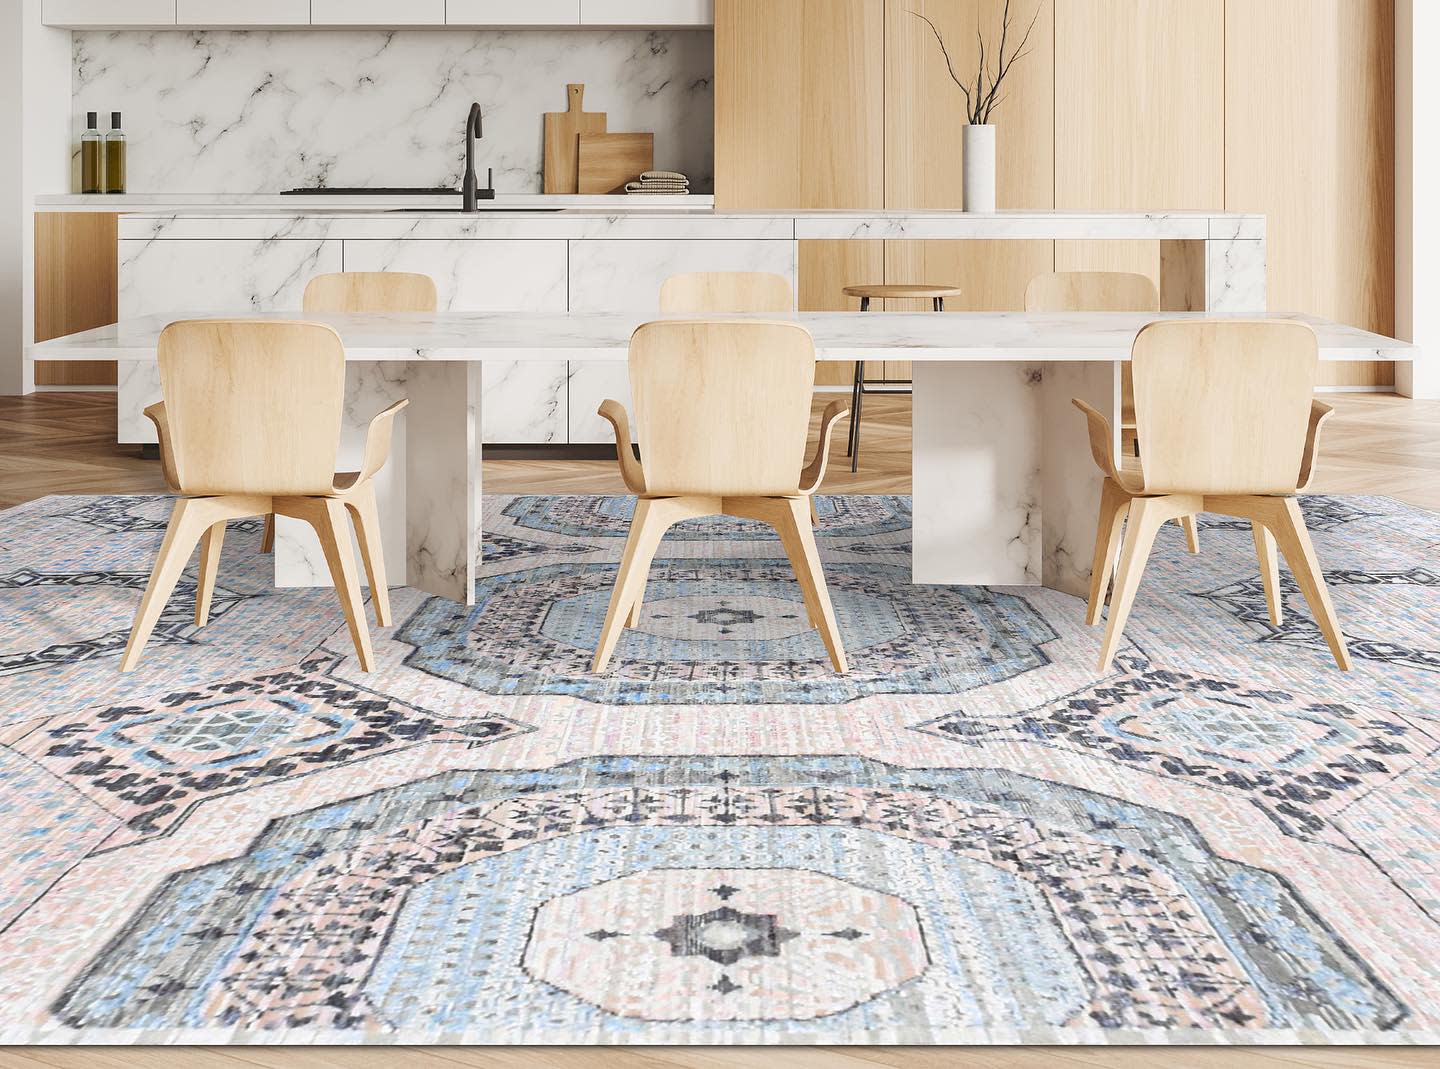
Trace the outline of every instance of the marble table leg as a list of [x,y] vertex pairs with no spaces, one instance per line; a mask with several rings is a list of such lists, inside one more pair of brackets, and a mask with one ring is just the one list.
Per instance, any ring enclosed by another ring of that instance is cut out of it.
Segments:
[[1070,404],[1078,396],[1109,417],[1118,434],[1120,399],[1119,365],[1113,362],[1056,362],[1040,365],[1009,363],[917,363],[913,364],[913,580],[918,583],[1013,585],[1043,585],[1083,596],[1087,592],[1101,477],[1091,456],[1084,416]]
[[[401,416],[388,464],[375,478],[389,580],[469,604],[479,553],[480,456],[478,431],[481,364],[461,362],[409,363],[350,364],[337,465],[340,470],[352,470],[359,465],[370,418],[396,400],[407,397],[411,405]],[[330,586],[329,572],[314,532],[302,522],[280,517],[277,526],[274,564],[277,587]]]
[[1034,585],[1041,579],[1040,475],[1041,439],[1039,394],[1042,380],[1037,366],[1006,362],[914,362],[913,367],[913,543],[912,576],[915,583]]

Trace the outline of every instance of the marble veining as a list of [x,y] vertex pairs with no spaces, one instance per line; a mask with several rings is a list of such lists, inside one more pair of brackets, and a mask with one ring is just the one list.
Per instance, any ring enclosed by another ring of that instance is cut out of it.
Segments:
[[288,30],[284,32],[165,31],[75,32],[73,39],[72,91],[77,143],[86,110],[122,110],[130,143],[129,188],[136,193],[252,193],[304,186],[446,186],[457,189],[463,170],[462,122],[472,99],[486,109],[479,163],[494,168],[496,188],[513,194],[541,191],[542,113],[565,110],[567,82],[587,83],[586,109],[608,112],[610,131],[654,131],[657,166],[687,173],[697,194],[713,185],[713,34],[707,30],[451,30],[431,31]]

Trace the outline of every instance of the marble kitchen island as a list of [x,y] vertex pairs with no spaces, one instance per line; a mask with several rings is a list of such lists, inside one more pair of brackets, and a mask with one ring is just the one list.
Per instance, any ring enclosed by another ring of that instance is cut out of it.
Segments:
[[[1265,224],[1262,216],[1219,212],[725,212],[635,205],[532,210],[535,202],[472,214],[432,210],[339,210],[231,197],[213,204],[149,210],[143,205],[119,217],[119,313],[122,324],[220,314],[295,311],[310,277],[329,271],[415,270],[436,279],[442,314],[510,313],[536,325],[613,313],[630,325],[656,313],[663,279],[685,271],[750,270],[783,274],[797,290],[800,242],[810,240],[1151,240],[1159,242],[1162,308],[1240,315],[1265,312]],[[873,343],[823,355],[830,359],[914,359],[915,579],[921,582],[1035,584],[1079,591],[1087,579],[1096,476],[1070,396],[1082,396],[1104,413],[1119,414],[1119,367],[1129,348],[1112,344],[1090,360],[1062,361],[1064,351],[1010,358],[1003,343],[984,359],[928,359],[854,314],[837,315]],[[478,458],[481,444],[596,444],[612,440],[596,409],[606,397],[629,401],[628,375],[619,354],[587,344],[486,351],[468,364],[432,360],[423,340],[401,338],[393,356],[352,357],[339,465],[357,460],[369,416],[399,397],[409,397],[408,429],[383,480],[391,574],[433,593],[468,601],[478,552]],[[128,357],[119,362],[119,440],[128,444],[155,441],[141,410],[161,396],[153,358]],[[307,530],[283,520],[275,575],[282,586],[327,582],[318,546]],[[890,325],[922,338],[938,330],[949,344],[966,341],[974,314],[948,311],[943,317],[908,315]],[[999,341],[1027,317],[1005,319]],[[1086,350],[1084,338],[1072,332],[1063,344]],[[54,359],[49,345],[31,355]]]

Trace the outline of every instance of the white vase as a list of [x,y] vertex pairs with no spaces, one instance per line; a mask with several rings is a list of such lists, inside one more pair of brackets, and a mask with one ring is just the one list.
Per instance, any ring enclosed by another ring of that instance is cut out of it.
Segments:
[[996,209],[996,127],[992,124],[968,124],[963,127],[962,140],[963,207],[968,212],[993,213]]

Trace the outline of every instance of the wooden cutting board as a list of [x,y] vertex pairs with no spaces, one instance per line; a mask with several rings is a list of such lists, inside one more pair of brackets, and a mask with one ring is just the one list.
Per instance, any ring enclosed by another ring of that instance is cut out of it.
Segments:
[[578,191],[578,138],[586,134],[603,134],[607,128],[607,113],[589,113],[583,111],[584,84],[568,84],[567,89],[568,111],[544,114],[543,193],[573,194]]
[[579,138],[579,167],[578,192],[582,194],[624,193],[626,183],[636,181],[642,173],[653,169],[654,150],[654,133],[601,133],[597,134],[581,134]]

